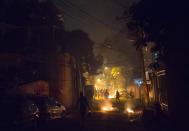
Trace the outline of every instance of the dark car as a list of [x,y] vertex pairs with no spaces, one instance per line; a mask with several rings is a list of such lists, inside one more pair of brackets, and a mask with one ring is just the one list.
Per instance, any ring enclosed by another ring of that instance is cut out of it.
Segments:
[[49,97],[43,96],[36,96],[31,99],[34,100],[39,109],[39,118],[41,122],[42,122],[58,118],[63,118],[61,117],[65,116],[66,112],[66,109],[61,103],[54,99]]
[[30,127],[34,127],[38,124],[37,123],[39,116],[39,111],[35,103],[35,102],[24,97],[16,96],[13,97],[11,96],[4,98],[0,100],[0,106],[1,104],[0,111],[0,124],[1,128],[5,129],[12,128],[19,128]]

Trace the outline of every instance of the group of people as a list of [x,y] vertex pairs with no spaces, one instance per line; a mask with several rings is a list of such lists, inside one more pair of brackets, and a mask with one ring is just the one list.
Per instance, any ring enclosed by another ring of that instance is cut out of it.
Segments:
[[[102,90],[97,90],[96,93],[97,98],[104,97],[102,98],[108,99],[110,94],[108,90],[108,89],[103,90],[101,89]],[[120,94],[118,90],[116,92],[116,97],[115,95],[116,101],[116,102],[120,102]]]
[[106,89],[99,89],[101,90],[96,90],[96,93],[95,94],[97,98],[104,97],[104,98],[108,98],[109,94],[108,90]]

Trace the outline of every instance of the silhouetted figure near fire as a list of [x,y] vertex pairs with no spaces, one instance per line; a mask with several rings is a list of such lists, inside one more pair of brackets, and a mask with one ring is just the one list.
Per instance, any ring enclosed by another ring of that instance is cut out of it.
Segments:
[[108,99],[109,93],[107,89],[106,89],[104,93],[105,100],[106,99]]
[[120,101],[120,94],[118,90],[116,92],[116,102],[119,103]]
[[78,99],[77,104],[77,108],[79,104],[79,106],[80,116],[82,120],[85,120],[87,113],[89,109],[89,103],[87,99],[83,94],[83,92],[80,92],[80,97]]

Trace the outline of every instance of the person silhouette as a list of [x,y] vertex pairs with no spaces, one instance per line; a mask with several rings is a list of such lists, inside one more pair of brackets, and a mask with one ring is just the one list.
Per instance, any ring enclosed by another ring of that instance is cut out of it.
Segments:
[[120,94],[118,90],[116,92],[116,101],[117,103],[121,101],[120,100],[119,97],[120,99]]
[[79,109],[81,120],[85,120],[87,113],[90,108],[89,107],[89,103],[87,99],[83,94],[83,92],[80,92],[80,96],[77,101],[77,107],[79,104]]
[[106,99],[108,99],[109,95],[109,93],[107,89],[106,89],[104,93],[105,100]]

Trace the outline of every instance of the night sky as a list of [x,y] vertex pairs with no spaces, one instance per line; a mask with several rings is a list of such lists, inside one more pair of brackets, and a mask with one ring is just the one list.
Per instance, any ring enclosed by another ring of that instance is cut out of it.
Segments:
[[125,8],[129,7],[133,2],[138,0],[55,0],[57,6],[62,10],[65,17],[65,28],[68,30],[81,29],[85,31],[90,35],[91,39],[98,43],[101,43],[107,37],[111,36],[115,34],[121,30],[125,24],[124,22],[116,19],[116,17],[118,17],[122,16],[124,9]]

